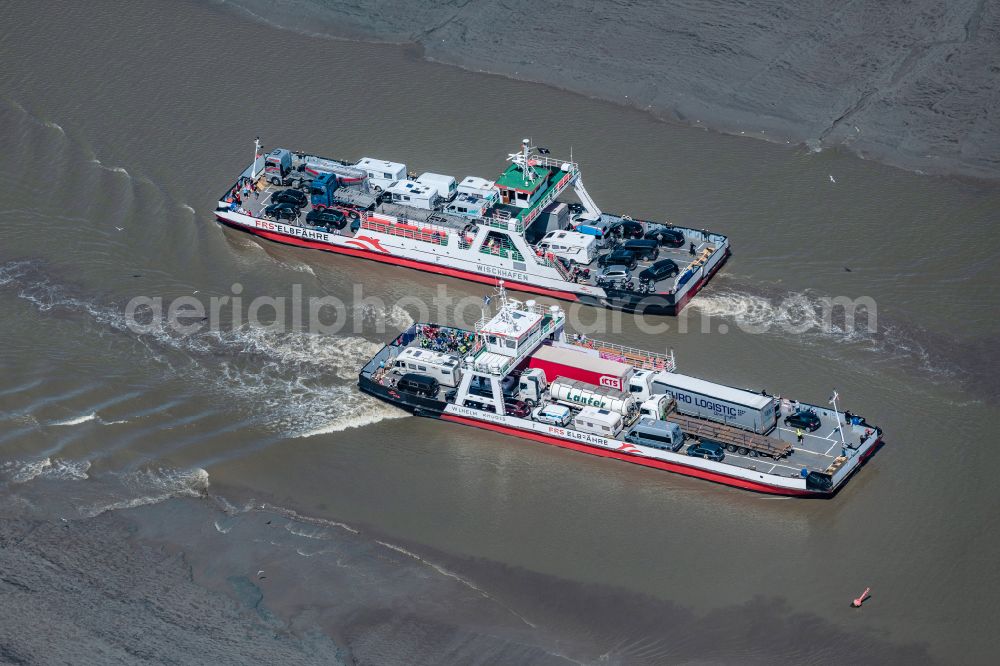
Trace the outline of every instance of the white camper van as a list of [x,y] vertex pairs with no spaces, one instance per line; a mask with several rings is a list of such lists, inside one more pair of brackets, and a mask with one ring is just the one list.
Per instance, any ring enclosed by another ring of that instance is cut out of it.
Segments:
[[367,172],[369,185],[374,189],[379,192],[389,188],[393,183],[406,178],[406,168],[405,164],[392,162],[369,157],[365,157],[357,162],[354,166]]
[[400,352],[396,358],[395,365],[402,373],[411,372],[423,374],[434,378],[443,386],[453,387],[458,385],[461,375],[460,361],[458,356],[441,352],[411,347],[407,347]]
[[390,196],[393,203],[426,210],[434,210],[440,198],[436,189],[420,182],[409,180],[401,180],[386,189]]
[[621,431],[623,423],[622,415],[615,411],[591,407],[585,407],[573,418],[573,428],[579,431],[598,435],[609,438],[614,438]]
[[547,233],[537,245],[543,252],[552,254],[568,261],[583,265],[591,263],[597,254],[597,241],[594,236],[587,234],[570,231],[555,230]]

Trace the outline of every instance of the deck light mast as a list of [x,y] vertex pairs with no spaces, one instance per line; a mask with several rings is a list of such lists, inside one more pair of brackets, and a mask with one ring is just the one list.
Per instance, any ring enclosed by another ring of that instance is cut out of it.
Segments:
[[835,414],[838,423],[837,427],[840,434],[842,445],[842,447],[846,447],[846,442],[844,437],[840,415],[837,406],[837,400],[840,396],[834,388],[832,396],[829,402],[833,405]]
[[257,173],[256,169],[258,160],[261,158],[261,142],[258,135],[255,140],[254,156],[251,169],[251,181],[255,181],[257,177]]

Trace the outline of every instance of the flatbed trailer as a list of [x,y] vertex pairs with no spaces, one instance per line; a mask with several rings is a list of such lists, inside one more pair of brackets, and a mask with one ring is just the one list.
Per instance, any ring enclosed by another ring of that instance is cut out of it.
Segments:
[[677,423],[686,434],[692,437],[708,439],[725,445],[730,452],[738,452],[744,455],[763,455],[777,460],[789,456],[793,451],[792,445],[782,440],[735,427],[681,414],[676,411],[676,405],[672,405],[671,409],[665,416],[667,421]]

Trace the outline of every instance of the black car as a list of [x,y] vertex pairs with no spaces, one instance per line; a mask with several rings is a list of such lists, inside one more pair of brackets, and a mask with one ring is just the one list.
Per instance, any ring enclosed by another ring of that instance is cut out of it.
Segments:
[[723,445],[709,440],[701,440],[689,446],[687,451],[687,455],[697,457],[701,457],[709,460],[718,461],[722,461],[725,455]]
[[679,230],[667,227],[658,226],[648,229],[644,235],[644,239],[655,240],[660,246],[675,247],[682,247],[686,241],[684,234]]
[[407,373],[402,376],[396,384],[396,388],[404,392],[433,398],[437,396],[440,388],[439,382],[435,378],[425,375],[417,373]]
[[795,413],[788,416],[783,420],[786,426],[794,427],[803,429],[809,432],[813,432],[821,427],[821,421],[817,414],[811,410],[800,410]]
[[644,239],[633,239],[625,241],[619,249],[628,250],[635,253],[640,260],[654,261],[658,258],[659,252],[659,248],[656,241]]
[[642,224],[633,220],[623,220],[611,226],[608,231],[609,235],[617,236],[622,238],[631,239],[642,239],[644,231]]
[[628,250],[617,249],[598,258],[598,265],[602,267],[614,265],[621,265],[626,267],[630,270],[634,269],[638,263],[638,259],[634,253]]
[[264,216],[269,218],[276,219],[296,220],[299,216],[300,212],[299,208],[293,204],[289,203],[275,203],[266,207],[263,212]]
[[654,282],[676,276],[680,271],[677,265],[673,260],[665,259],[656,262],[638,274],[639,280],[645,282]]
[[347,223],[347,217],[341,212],[335,209],[317,210],[313,209],[306,216],[306,223],[313,226],[339,230],[344,228]]
[[272,202],[277,203],[287,203],[292,204],[301,209],[307,205],[308,199],[305,193],[295,189],[287,189],[272,195]]

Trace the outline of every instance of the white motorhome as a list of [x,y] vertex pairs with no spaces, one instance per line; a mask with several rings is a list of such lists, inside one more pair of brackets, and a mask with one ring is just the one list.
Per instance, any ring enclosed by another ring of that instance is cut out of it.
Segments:
[[466,194],[485,199],[491,204],[496,203],[499,197],[499,193],[497,188],[495,182],[480,177],[472,176],[467,176],[457,185],[457,192],[460,194]]
[[459,356],[430,350],[411,347],[407,347],[400,352],[395,361],[395,367],[404,372],[413,372],[422,374],[435,378],[441,385],[452,387],[457,386],[461,378],[461,370]]
[[393,203],[428,210],[434,210],[440,197],[435,189],[425,184],[410,180],[401,180],[387,188],[386,192],[390,195]]
[[574,263],[584,265],[591,263],[597,255],[597,239],[592,235],[570,231],[555,230],[547,233],[538,244],[538,248],[547,254],[551,254]]
[[382,191],[387,189],[395,182],[406,179],[406,168],[405,164],[392,162],[369,157],[365,157],[357,162],[354,166],[367,172],[370,186],[377,191]]
[[457,189],[457,184],[455,178],[447,175],[425,172],[416,179],[417,182],[425,185],[435,190],[440,197],[446,201],[450,200],[455,196]]
[[590,433],[610,438],[614,438],[622,430],[623,420],[621,413],[609,410],[593,407],[585,407],[573,418],[573,428],[579,431]]

